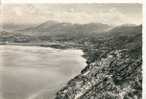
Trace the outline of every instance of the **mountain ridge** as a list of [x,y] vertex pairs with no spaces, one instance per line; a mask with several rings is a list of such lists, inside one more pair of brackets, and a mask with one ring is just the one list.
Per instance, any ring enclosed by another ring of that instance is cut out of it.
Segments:
[[52,21],[49,21],[45,22],[32,28],[28,28],[21,30],[16,31],[22,33],[24,32],[28,34],[37,35],[54,35],[74,33],[81,32],[79,33],[98,32],[103,32],[108,29],[112,27],[111,26],[107,24],[97,23],[81,24],[77,24],[67,23]]

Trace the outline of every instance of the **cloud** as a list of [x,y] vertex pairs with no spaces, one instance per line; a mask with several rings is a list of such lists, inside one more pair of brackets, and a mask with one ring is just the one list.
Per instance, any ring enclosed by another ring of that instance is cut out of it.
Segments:
[[[40,23],[48,20],[52,20],[64,22],[77,23],[83,24],[86,23],[97,22],[102,23],[113,24],[115,25],[127,23],[138,24],[142,22],[141,13],[141,12],[136,9],[140,9],[136,6],[135,9],[131,9],[127,12],[123,13],[123,9],[126,9],[131,7],[132,6],[130,5],[125,6],[125,8],[121,6],[102,5],[90,4],[86,5],[88,4],[68,5],[57,4],[55,5],[48,4],[50,5],[44,4],[26,4],[22,5],[5,5],[3,11],[4,20],[5,22],[24,23]],[[133,5],[132,7],[133,8]]]

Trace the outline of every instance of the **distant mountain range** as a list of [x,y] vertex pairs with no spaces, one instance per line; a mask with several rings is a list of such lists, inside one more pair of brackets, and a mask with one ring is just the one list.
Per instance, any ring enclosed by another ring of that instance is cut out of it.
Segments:
[[82,35],[84,34],[88,35],[93,34],[97,34],[104,33],[108,32],[110,34],[111,32],[114,36],[115,33],[119,33],[119,35],[121,31],[122,33],[127,33],[127,31],[133,30],[138,31],[138,30],[134,28],[138,26],[137,25],[131,24],[126,24],[118,26],[112,26],[107,24],[97,23],[80,24],[65,23],[54,21],[49,21],[51,20],[47,21],[41,24],[37,25],[28,24],[28,25],[9,24],[3,24],[3,29],[0,30],[2,31],[16,33],[18,33],[24,35],[42,36],[49,36],[66,35],[73,35],[82,34]]
[[18,32],[23,33],[31,35],[38,35],[36,36],[45,35],[54,35],[69,34],[82,34],[95,33],[99,33],[104,32],[111,28],[111,26],[106,24],[98,23],[81,24],[76,24],[66,23],[62,23],[54,21],[49,21],[45,22],[39,25],[34,27],[28,28],[21,30],[15,32]]
[[1,25],[3,27],[1,31],[13,32],[23,29],[30,27],[36,26],[32,24],[26,24],[28,25],[22,24],[17,24],[9,23],[5,23]]
[[[79,42],[86,39],[87,40],[98,40],[101,35],[102,39],[105,38],[113,37],[113,36],[118,38],[120,36],[131,36],[142,32],[142,25],[129,25],[125,24],[120,26],[113,26],[106,24],[98,23],[80,24],[63,23],[54,21],[48,21],[38,25],[31,25],[25,26],[27,25],[6,24],[3,27],[3,28],[0,33],[0,40],[3,41],[11,41],[9,42],[21,41],[22,38],[26,40],[22,40],[22,42],[25,41],[25,42],[35,40],[43,41],[54,40],[73,41],[79,41]],[[15,40],[18,39],[20,40]]]

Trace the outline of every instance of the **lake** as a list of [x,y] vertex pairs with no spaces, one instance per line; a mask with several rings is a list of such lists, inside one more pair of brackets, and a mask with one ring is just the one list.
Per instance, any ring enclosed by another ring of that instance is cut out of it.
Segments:
[[75,76],[80,73],[80,72],[86,65],[86,60],[82,57],[83,53],[81,50],[75,49],[64,49],[66,50],[57,49],[46,47],[26,46],[5,45],[0,45],[0,99],[52,99],[54,98],[57,91],[64,86],[67,82],[68,81]]

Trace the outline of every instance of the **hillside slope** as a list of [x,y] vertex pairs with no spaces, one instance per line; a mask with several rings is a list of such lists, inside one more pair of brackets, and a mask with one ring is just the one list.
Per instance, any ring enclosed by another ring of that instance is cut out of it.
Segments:
[[[109,33],[104,35],[104,39],[100,40],[100,44],[94,40],[94,44],[90,42],[89,48],[84,49],[85,55],[87,59],[88,64],[85,69],[82,70],[81,73],[67,83],[67,85],[59,91],[57,92],[56,97],[55,99],[142,99],[142,25],[138,26],[126,27],[123,28],[123,26],[116,28],[112,29]],[[92,48],[90,45],[92,44]],[[96,44],[98,44],[98,48],[97,46]],[[95,51],[93,52],[90,51]]]

